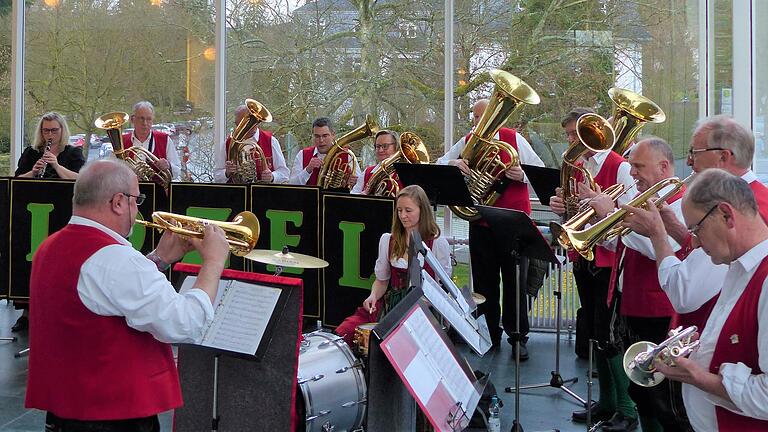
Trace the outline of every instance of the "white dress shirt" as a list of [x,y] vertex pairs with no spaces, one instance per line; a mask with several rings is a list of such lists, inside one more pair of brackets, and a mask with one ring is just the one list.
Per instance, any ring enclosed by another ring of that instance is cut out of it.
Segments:
[[209,295],[197,287],[177,293],[164,274],[159,271],[156,265],[131,246],[127,240],[108,228],[92,220],[72,215],[69,223],[97,228],[120,242],[102,248],[86,260],[80,269],[77,288],[79,297],[87,309],[98,315],[124,317],[128,326],[136,330],[152,334],[157,340],[167,343],[192,343],[202,338],[203,330],[213,319],[214,311]]
[[[273,135],[271,139],[271,145],[273,172],[273,184],[278,184],[287,183],[290,175],[279,141]],[[226,139],[221,145],[219,151],[216,152],[215,159],[214,182],[221,183],[226,183],[228,179],[226,175],[226,164],[227,156]],[[257,145],[261,130],[257,128],[255,133],[252,137],[245,140],[245,142]]]
[[[408,262],[407,257],[402,257],[395,259],[389,258],[389,244],[392,233],[386,233],[381,236],[379,243],[378,256],[375,265],[375,271],[376,279],[389,282],[391,270],[390,265],[397,268],[408,269]],[[434,240],[431,250],[445,271],[448,275],[452,275],[452,268],[450,254],[450,247],[447,240],[441,236]],[[420,254],[418,258],[423,268],[424,262],[423,257]]]
[[[720,291],[728,269],[728,265],[714,265],[709,257],[700,247],[692,251],[683,261],[674,256],[666,257],[660,264],[658,270],[659,281],[662,288],[667,294],[673,306],[678,313],[687,313],[695,311]],[[750,170],[741,177],[748,183],[757,180],[756,175]]]
[[[718,405],[745,416],[768,420],[768,377],[765,373],[768,368],[768,303],[766,297],[768,290],[768,279],[763,283],[758,305],[758,315],[756,324],[758,328],[758,354],[760,370],[752,370],[742,363],[723,363],[719,369],[723,384],[732,402],[728,401],[705,392],[691,385],[683,384],[683,398],[691,425],[698,431],[712,431],[717,430],[715,406]],[[733,308],[763,259],[768,253],[768,240],[760,243],[730,264],[717,302],[700,337],[700,348],[689,357],[703,367],[709,369],[720,333]]]
[[[352,194],[362,194],[365,186],[365,170],[363,170],[362,175],[358,176],[358,178],[354,186],[350,192]],[[374,167],[372,171],[372,172],[376,170],[376,169],[380,164],[381,163],[377,163]]]
[[[172,137],[168,136],[166,147],[166,159],[169,163],[173,180],[178,180],[181,172],[181,163],[179,155]],[[154,141],[152,131],[150,133],[145,141],[141,141],[136,137],[135,133],[131,133],[131,137],[132,145],[141,147],[151,152],[156,144]],[[152,147],[150,147],[150,141],[152,141]]]
[[[303,149],[297,153],[294,163],[291,169],[291,173],[289,181],[289,184],[298,185],[306,185],[311,175],[303,166]],[[315,145],[313,152],[313,157],[318,157],[321,161],[325,159],[326,154],[320,154]],[[355,163],[355,174],[360,180],[361,174],[359,165]]]
[[[623,184],[626,192],[620,196],[617,200],[619,204],[627,204],[636,193],[635,182],[633,178],[630,174],[631,166],[628,162],[624,161],[620,165],[617,172],[617,184]],[[609,154],[609,150],[605,152],[600,152],[585,160],[583,166],[593,177],[593,178],[598,176]]]

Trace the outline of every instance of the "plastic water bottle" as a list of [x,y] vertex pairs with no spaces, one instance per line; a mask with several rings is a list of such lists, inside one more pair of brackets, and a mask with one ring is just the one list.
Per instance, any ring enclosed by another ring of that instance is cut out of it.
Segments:
[[488,426],[488,432],[501,432],[501,425],[500,414],[501,408],[500,403],[498,398],[495,394],[492,398],[491,403],[489,407]]
[[99,159],[103,159],[112,156],[113,152],[113,147],[111,143],[110,142],[106,142],[101,145],[99,152]]

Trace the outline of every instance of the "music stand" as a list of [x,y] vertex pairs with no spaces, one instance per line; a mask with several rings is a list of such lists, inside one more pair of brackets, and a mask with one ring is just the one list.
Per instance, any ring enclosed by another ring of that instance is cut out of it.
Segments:
[[446,165],[395,163],[394,166],[399,178],[406,186],[414,184],[421,186],[425,191],[433,206],[441,205],[458,206],[470,206],[474,205],[465,181],[464,176],[457,167]]
[[528,180],[539,199],[542,205],[549,206],[549,199],[556,194],[556,188],[560,186],[560,170],[551,168],[523,164],[521,167],[525,173]]
[[[500,243],[507,246],[516,268],[515,293],[516,313],[516,326],[514,334],[510,335],[515,347],[515,417],[511,431],[523,431],[519,421],[520,373],[520,323],[519,319],[520,313],[520,260],[523,256],[553,263],[559,262],[553,251],[531,219],[523,212],[514,210],[484,206],[475,207],[497,237]],[[506,391],[511,391],[511,386]]]

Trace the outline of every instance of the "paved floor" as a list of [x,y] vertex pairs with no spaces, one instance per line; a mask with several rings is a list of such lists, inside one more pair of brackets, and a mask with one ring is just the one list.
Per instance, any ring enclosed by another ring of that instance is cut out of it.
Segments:
[[[0,342],[0,431],[43,431],[44,415],[41,411],[25,409],[23,405],[26,385],[27,361],[26,357],[14,358],[14,353],[28,346],[26,334],[21,334],[17,342]],[[585,430],[585,426],[570,422],[570,412],[580,407],[575,400],[564,392],[553,388],[522,390],[520,401],[520,423],[526,431],[542,431],[546,430],[575,431]],[[465,354],[473,368],[489,372],[504,404],[502,411],[502,431],[509,431],[513,423],[515,410],[514,395],[503,391],[504,387],[514,384],[514,366],[511,360],[511,347],[505,343],[500,349],[490,352],[481,358],[471,353]],[[548,382],[555,363],[555,335],[547,333],[532,334],[528,346],[532,358],[521,365],[521,382],[525,384]],[[570,388],[586,399],[586,361],[577,359],[573,353],[573,341],[562,340],[561,372],[564,378],[578,376],[579,381]],[[12,335],[9,330],[18,313],[4,301],[0,301],[0,336]],[[161,416],[162,431],[171,431],[171,414],[167,413]],[[468,353],[467,346],[459,346],[461,352]]]

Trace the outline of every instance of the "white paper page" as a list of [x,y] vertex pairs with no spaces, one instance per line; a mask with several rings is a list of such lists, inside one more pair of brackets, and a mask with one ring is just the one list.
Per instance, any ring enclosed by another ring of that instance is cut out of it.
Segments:
[[417,352],[414,358],[403,372],[407,381],[411,386],[418,399],[426,406],[431,396],[434,392],[440,380],[435,370],[430,365],[425,356],[422,352]]

